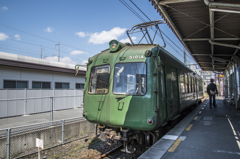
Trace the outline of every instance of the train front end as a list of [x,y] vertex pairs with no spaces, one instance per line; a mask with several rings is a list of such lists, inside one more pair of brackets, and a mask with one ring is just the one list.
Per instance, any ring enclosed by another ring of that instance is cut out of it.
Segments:
[[125,45],[113,39],[109,44],[110,49],[101,52],[101,53],[89,58],[88,69],[86,75],[86,81],[84,91],[84,109],[83,116],[90,122],[98,124],[98,127],[112,138],[121,138],[123,139],[127,132],[142,131],[150,131],[159,126],[157,113],[156,112],[156,94],[153,90],[157,87],[152,83],[156,83],[156,78],[154,75],[155,68],[153,55],[158,53],[157,45]]

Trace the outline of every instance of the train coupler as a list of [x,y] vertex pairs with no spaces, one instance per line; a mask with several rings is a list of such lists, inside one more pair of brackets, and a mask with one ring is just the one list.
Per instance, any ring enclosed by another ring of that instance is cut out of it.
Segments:
[[106,141],[108,139],[112,140],[115,139],[115,138],[117,135],[116,131],[114,131],[111,129],[106,129],[102,132],[101,132],[99,137],[101,141]]

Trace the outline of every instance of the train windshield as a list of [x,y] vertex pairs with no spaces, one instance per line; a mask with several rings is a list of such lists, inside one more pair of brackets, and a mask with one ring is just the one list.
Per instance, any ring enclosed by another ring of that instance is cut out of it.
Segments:
[[109,85],[110,69],[110,65],[104,65],[100,66],[93,66],[91,69],[90,79],[89,84],[89,93],[92,94],[107,94],[109,89]]
[[113,89],[113,93],[118,94],[140,95],[144,95],[146,92],[146,64],[144,63],[119,63],[115,65],[114,84]]

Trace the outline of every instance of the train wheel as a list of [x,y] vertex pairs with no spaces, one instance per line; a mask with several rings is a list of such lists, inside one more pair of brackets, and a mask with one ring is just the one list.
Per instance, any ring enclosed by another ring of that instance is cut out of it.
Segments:
[[146,134],[145,137],[145,142],[146,146],[149,146],[147,147],[151,146],[152,142],[151,141],[151,135],[150,134]]

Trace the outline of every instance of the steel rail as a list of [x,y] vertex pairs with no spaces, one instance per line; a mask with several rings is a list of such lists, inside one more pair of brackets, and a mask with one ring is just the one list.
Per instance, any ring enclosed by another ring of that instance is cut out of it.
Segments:
[[102,155],[95,158],[96,159],[100,159],[105,157],[111,153],[121,148],[122,148],[123,145],[122,144],[113,149],[107,152]]

